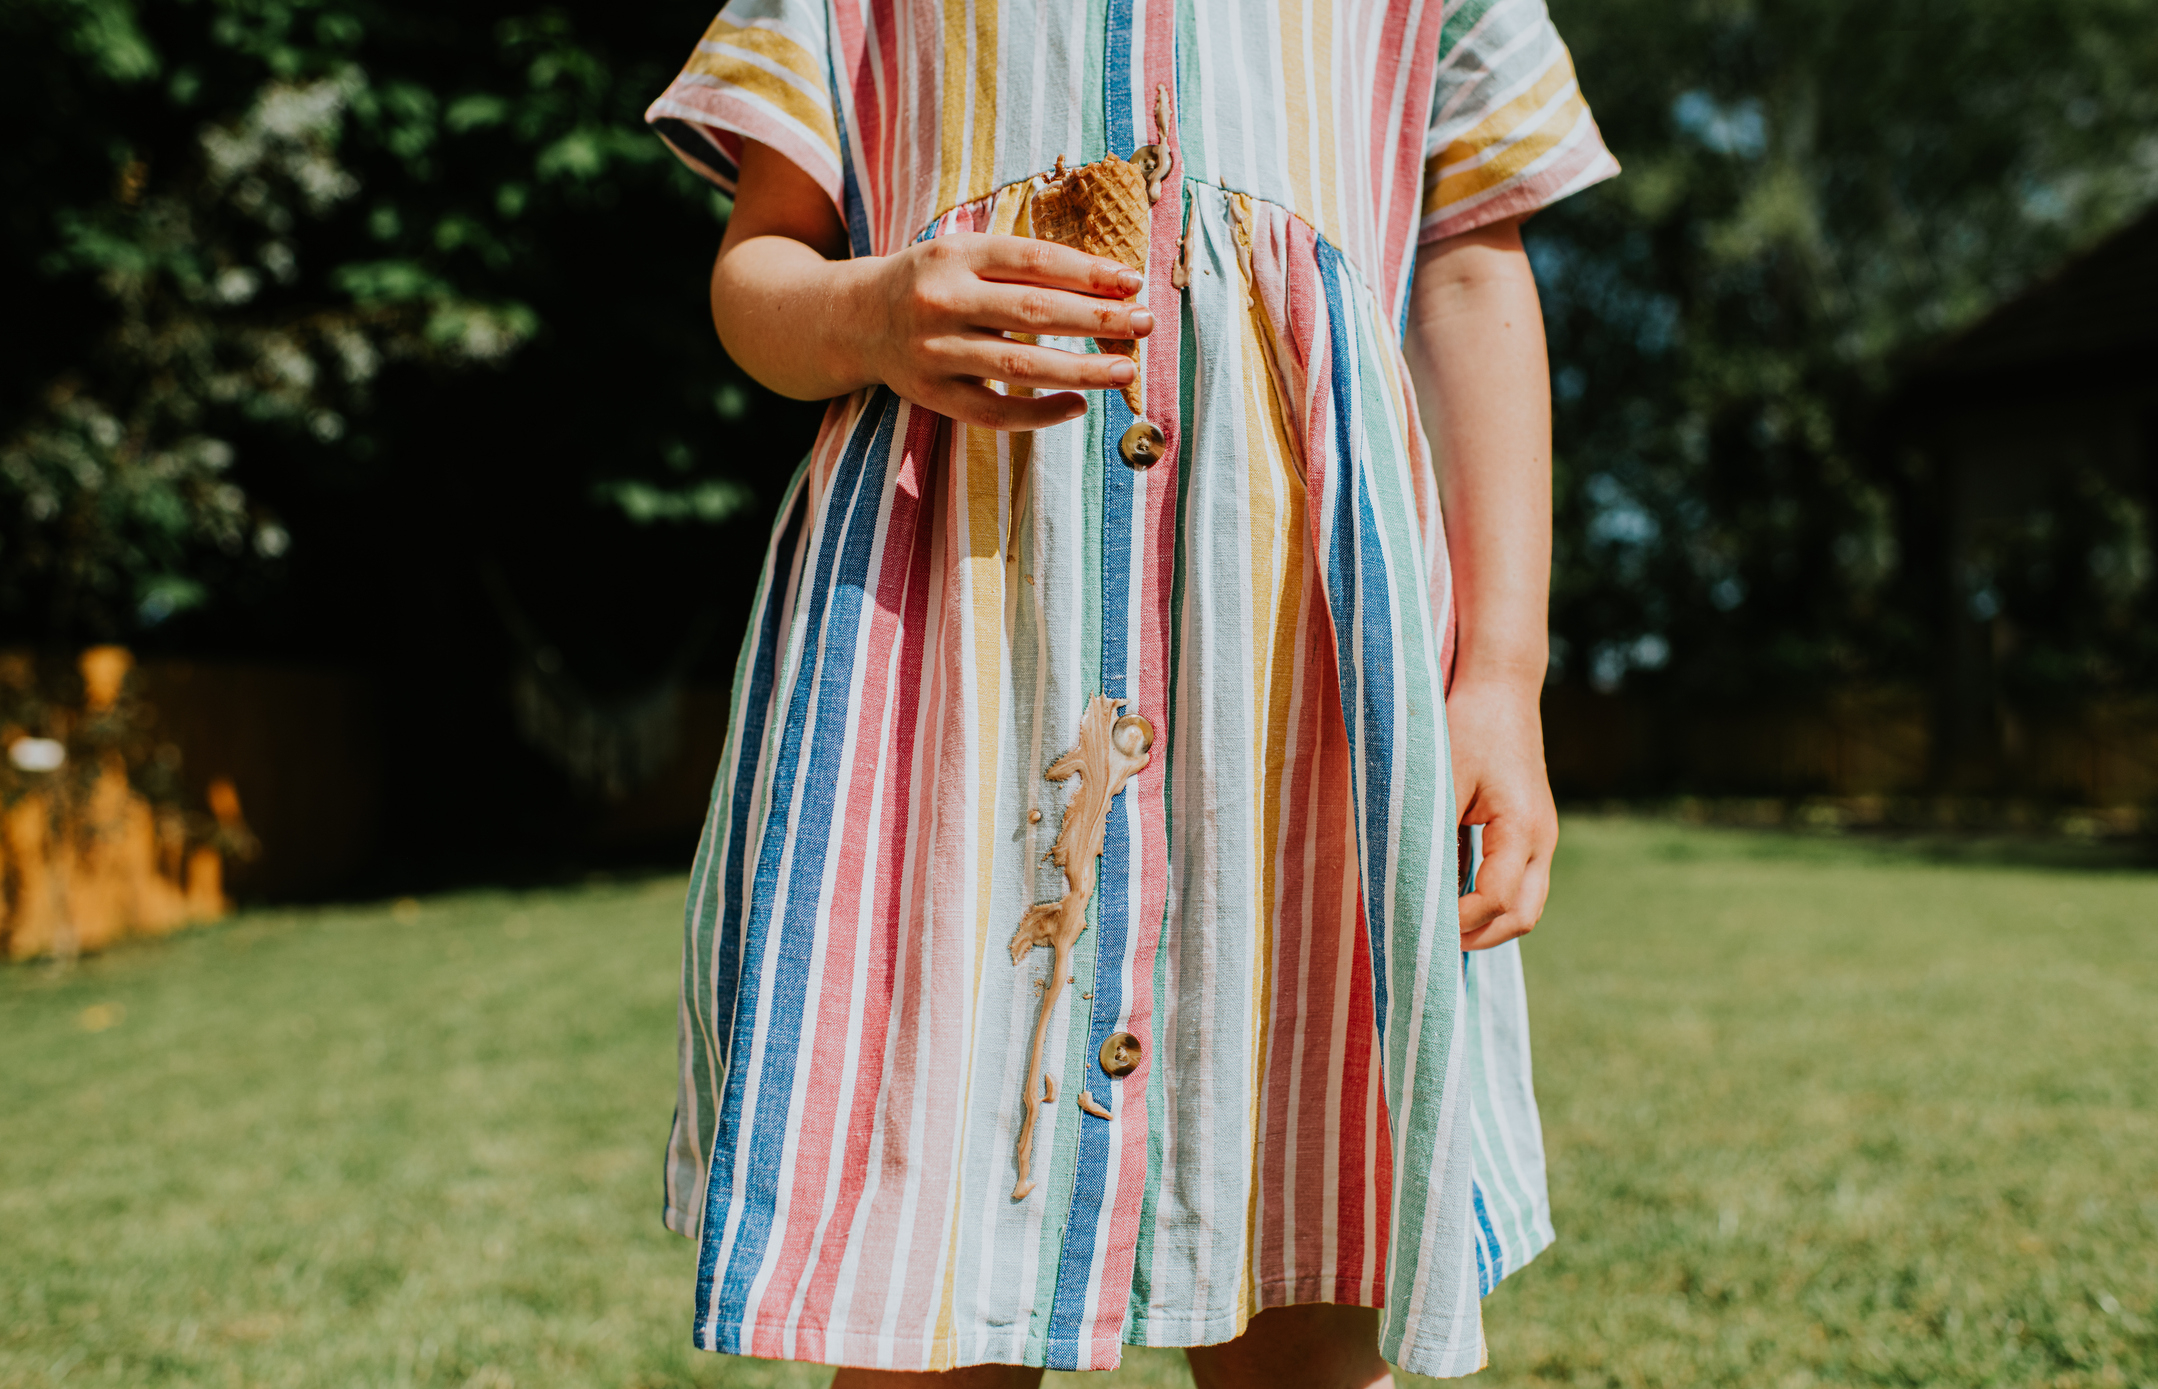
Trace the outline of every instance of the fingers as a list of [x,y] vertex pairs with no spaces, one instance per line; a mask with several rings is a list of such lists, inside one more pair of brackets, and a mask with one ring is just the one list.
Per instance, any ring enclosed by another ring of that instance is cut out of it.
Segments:
[[965,234],[936,239],[967,259],[980,278],[1064,289],[1105,298],[1127,298],[1143,288],[1143,276],[1120,263],[1055,243],[1026,237],[986,234]]
[[989,283],[982,283],[960,310],[972,324],[985,330],[1046,336],[1122,338],[1142,338],[1150,334],[1155,322],[1150,310],[1123,299],[1111,300],[1050,288]]
[[1002,431],[1027,431],[1050,427],[1085,415],[1087,404],[1086,397],[1070,393],[1031,397],[1005,395],[976,384],[953,381],[918,403],[961,424]]
[[[1526,843],[1500,846],[1493,843],[1492,826],[1486,826],[1486,853],[1476,872],[1475,889],[1460,900],[1460,921],[1464,948],[1479,948],[1468,943],[1473,939],[1494,945],[1524,932],[1528,925],[1520,923],[1516,912],[1528,866],[1528,852]],[[1519,927],[1508,932],[1494,931],[1503,923],[1506,927]]]
[[[1548,873],[1541,863],[1531,863],[1519,882],[1519,906],[1511,909],[1498,894],[1472,893],[1462,901],[1463,916],[1462,949],[1468,951],[1487,949],[1528,934],[1539,921],[1548,890]],[[1468,923],[1472,904],[1489,919],[1484,925],[1470,930]]]
[[1137,373],[1133,360],[1117,354],[1073,352],[1023,343],[1000,336],[982,335],[934,345],[936,367],[940,374],[980,378],[1038,390],[1107,390],[1129,383]]
[[1500,816],[1484,824],[1484,841],[1487,851],[1476,872],[1475,889],[1460,900],[1462,949],[1471,951],[1490,948],[1528,933],[1539,921],[1549,894],[1549,868],[1556,838],[1556,825],[1523,828],[1513,816]]

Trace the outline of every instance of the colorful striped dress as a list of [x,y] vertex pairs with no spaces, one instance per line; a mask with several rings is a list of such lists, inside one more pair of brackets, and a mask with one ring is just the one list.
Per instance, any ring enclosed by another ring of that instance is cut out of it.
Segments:
[[[1124,1345],[1185,1346],[1231,1340],[1261,1308],[1314,1301],[1384,1307],[1381,1352],[1412,1372],[1461,1376],[1485,1362],[1478,1299],[1552,1240],[1518,950],[1459,951],[1457,842],[1444,699],[1455,622],[1436,485],[1399,344],[1417,244],[1535,208],[1615,173],[1540,0],[736,0],[648,115],[682,159],[728,190],[745,136],[783,152],[829,192],[859,255],[967,230],[1026,234],[1044,172],[1161,145],[1170,163],[1150,219],[1143,411],[1162,436],[1159,461],[1127,457],[1132,408],[1105,391],[1082,419],[1024,436],[958,426],[879,388],[836,401],[782,498],[735,679],[731,726],[688,896],[678,1109],[666,1159],[666,1224],[701,1243],[694,1340],[717,1352],[913,1370],[990,1362],[1110,1369]],[[1097,872],[1067,979],[1051,981],[1051,949],[1011,949],[1022,916],[1069,890],[1049,852],[1088,778],[1048,779],[1098,696],[1150,724],[1142,765],[1108,802]],[[1021,1122],[1043,1094],[1027,1176],[1017,1170]],[[1029,1051],[1047,1006],[1040,1094]]]

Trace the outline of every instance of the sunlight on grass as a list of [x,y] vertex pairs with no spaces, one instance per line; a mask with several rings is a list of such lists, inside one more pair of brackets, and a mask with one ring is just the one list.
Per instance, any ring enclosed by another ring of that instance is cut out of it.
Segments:
[[[1531,987],[1561,1243],[1486,1303],[1495,1385],[2158,1385],[2158,874],[1943,865],[1843,841],[1791,839],[1618,820],[1569,820],[1552,913],[1530,946]],[[475,893],[369,908],[269,913],[81,964],[1,972],[0,1385],[603,1386],[817,1386],[828,1371],[704,1357],[686,1346],[693,1249],[658,1227],[659,1146],[669,1117],[679,880],[535,893]],[[1189,1384],[1176,1354],[1136,1351],[1116,1375],[1050,1377],[1112,1389]]]

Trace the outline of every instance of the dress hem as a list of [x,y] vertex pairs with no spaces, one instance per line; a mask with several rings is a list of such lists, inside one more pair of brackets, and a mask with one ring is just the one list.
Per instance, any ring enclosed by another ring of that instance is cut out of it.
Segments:
[[[1257,1312],[1288,1306],[1321,1305],[1380,1307],[1377,1303],[1324,1295],[1332,1279],[1317,1277],[1259,1283],[1260,1304],[1248,1314],[1240,1310],[1187,1317],[1154,1315],[1135,1319],[1122,1332],[1118,1348],[1187,1349],[1225,1343],[1243,1334]],[[923,1341],[856,1332],[823,1331],[825,1356],[808,1362],[836,1367],[920,1372],[988,1364],[1008,1364],[1089,1372],[1117,1369],[1122,1357],[1109,1364],[1047,1365],[1047,1354],[960,1358],[959,1338],[949,1336]],[[1449,1379],[1475,1373],[1489,1363],[1481,1335],[1472,1343],[1416,1347],[1399,1366],[1412,1373]],[[806,1328],[753,1320],[698,1331],[692,1338],[697,1350],[760,1359],[787,1359],[723,1349],[723,1343],[741,1344],[765,1337],[800,1337]],[[1066,1341],[1042,1349],[1085,1349]],[[1024,1332],[1013,1332],[1012,1339],[1025,1344]]]

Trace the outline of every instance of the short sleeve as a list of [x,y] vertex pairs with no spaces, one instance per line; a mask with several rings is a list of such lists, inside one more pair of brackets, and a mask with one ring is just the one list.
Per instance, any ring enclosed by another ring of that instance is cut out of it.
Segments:
[[1430,242],[1538,209],[1620,172],[1582,96],[1570,57],[1541,0],[1455,0],[1444,19],[1431,118],[1426,137],[1419,241]]
[[714,19],[681,72],[648,110],[645,118],[688,166],[731,195],[735,187],[744,137],[778,150],[817,181],[839,207],[843,207],[841,140],[831,91],[825,6],[818,0],[734,0]]

